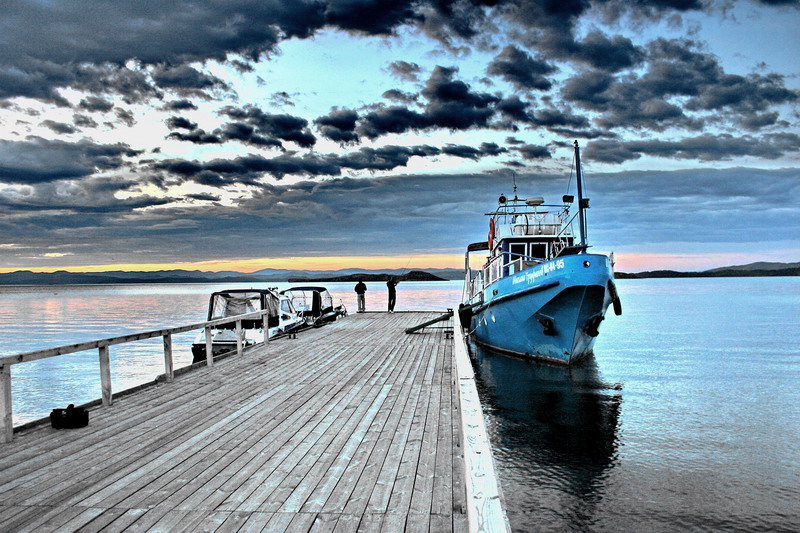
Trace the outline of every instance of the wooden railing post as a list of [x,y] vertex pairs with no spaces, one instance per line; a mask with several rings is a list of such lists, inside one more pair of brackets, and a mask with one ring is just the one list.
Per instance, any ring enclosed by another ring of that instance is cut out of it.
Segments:
[[11,364],[7,365],[0,365],[0,431],[3,431],[0,435],[0,441],[7,443],[11,442],[13,438],[12,398],[11,389]]
[[268,320],[269,316],[267,312],[266,314],[262,315],[262,320],[264,335],[264,342],[266,345],[269,341],[269,327]]
[[242,336],[243,332],[242,327],[242,320],[237,320],[235,325],[236,327],[236,332],[237,354],[238,356],[242,356],[243,352],[243,341]]
[[210,327],[206,327],[205,330],[206,354],[206,363],[208,367],[213,366],[213,359],[212,338],[211,331]]
[[109,351],[109,345],[99,346],[99,356],[101,380],[102,403],[106,406],[111,406],[113,402],[112,397],[112,390],[111,375]]
[[173,363],[172,342],[172,338],[171,334],[167,334],[163,336],[164,349],[165,371],[166,382],[173,382],[174,378],[174,367]]

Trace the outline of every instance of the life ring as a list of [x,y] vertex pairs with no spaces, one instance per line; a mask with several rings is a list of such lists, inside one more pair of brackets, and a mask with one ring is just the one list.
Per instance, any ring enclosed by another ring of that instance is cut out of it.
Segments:
[[489,223],[488,244],[489,249],[490,251],[493,247],[493,243],[495,235],[495,222],[493,218],[492,218]]

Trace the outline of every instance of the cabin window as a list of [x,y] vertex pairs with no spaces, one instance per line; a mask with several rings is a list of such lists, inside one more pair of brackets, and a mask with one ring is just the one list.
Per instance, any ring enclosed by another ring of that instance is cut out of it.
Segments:
[[526,245],[523,243],[512,243],[509,248],[509,252],[511,253],[510,261],[514,261],[518,260],[522,256],[526,256]]
[[531,248],[530,255],[536,258],[545,259],[547,256],[547,243],[531,243]]

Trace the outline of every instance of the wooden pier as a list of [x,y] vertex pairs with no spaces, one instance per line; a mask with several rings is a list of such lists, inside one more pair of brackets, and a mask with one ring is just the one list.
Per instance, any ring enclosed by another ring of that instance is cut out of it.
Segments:
[[[473,441],[462,422],[459,376],[450,328],[430,328],[409,336],[403,330],[436,317],[437,313],[360,313],[318,329],[305,330],[295,339],[281,339],[245,350],[244,354],[176,376],[172,383],[162,383],[130,395],[114,398],[113,405],[91,409],[89,427],[57,431],[44,424],[17,432],[10,443],[0,444],[0,531],[340,531],[435,532],[508,529],[503,520],[476,525],[486,518],[467,517],[475,493],[470,476],[475,462],[464,456],[463,440]],[[478,505],[498,507],[498,499]]]

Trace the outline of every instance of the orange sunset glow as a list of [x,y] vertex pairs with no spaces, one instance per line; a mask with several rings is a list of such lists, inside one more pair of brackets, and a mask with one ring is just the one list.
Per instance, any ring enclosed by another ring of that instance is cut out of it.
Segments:
[[55,267],[0,268],[0,274],[22,270],[46,273],[59,271],[74,272],[92,272],[125,271],[150,272],[166,270],[196,270],[208,272],[233,271],[243,273],[250,273],[265,269],[314,270],[336,270],[350,268],[359,268],[372,270],[391,269],[462,268],[464,256],[457,254],[424,254],[413,256],[349,256],[303,257],[217,260],[194,262],[183,262],[152,264],[131,264],[91,265]]

